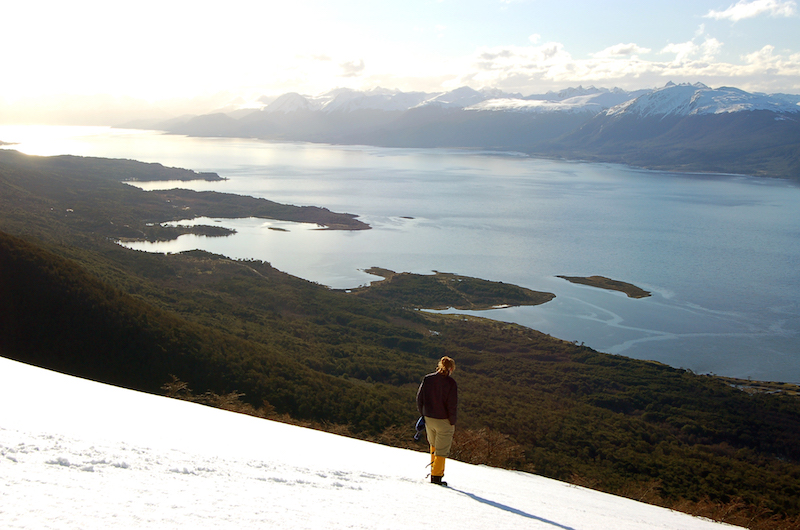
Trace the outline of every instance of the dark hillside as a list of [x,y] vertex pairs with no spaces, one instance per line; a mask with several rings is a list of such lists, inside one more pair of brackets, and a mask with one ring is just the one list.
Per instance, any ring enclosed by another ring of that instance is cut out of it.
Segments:
[[550,113],[478,111],[427,106],[403,111],[360,110],[327,112],[300,110],[286,113],[257,111],[237,120],[219,114],[200,116],[183,123],[162,125],[167,131],[195,136],[231,136],[344,144],[360,144],[393,147],[445,147],[528,152],[534,146],[550,141],[575,129],[591,119],[591,113],[576,113],[564,114]]
[[408,110],[387,127],[374,131],[369,138],[363,138],[364,143],[392,147],[437,147],[529,152],[540,144],[547,143],[585,123],[591,118],[591,114],[579,113],[561,115],[544,113],[476,111],[430,107]]
[[[104,284],[78,265],[7,234],[0,232],[0,353],[7,357],[50,369],[120,386],[157,393],[174,375],[200,391],[221,394],[242,391],[259,407],[266,402],[280,413],[290,413],[298,418],[321,419],[374,431],[409,418],[396,391],[390,388],[365,389],[358,385],[317,373],[282,351],[271,348],[267,340],[257,343],[223,331],[193,323]],[[368,423],[378,412],[382,417],[374,426]],[[365,411],[363,406],[375,399],[374,407]]]
[[655,169],[746,174],[800,179],[800,121],[796,115],[782,115],[766,110],[708,115],[673,116],[640,118],[632,116],[598,116],[572,133],[565,135],[552,145],[552,152],[589,159],[622,163]]

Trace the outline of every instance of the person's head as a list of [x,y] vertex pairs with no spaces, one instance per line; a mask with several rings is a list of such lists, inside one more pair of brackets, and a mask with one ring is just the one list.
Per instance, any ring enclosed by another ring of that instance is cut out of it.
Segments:
[[437,368],[437,372],[446,376],[451,374],[455,369],[455,361],[451,358],[447,356],[443,356],[439,361]]

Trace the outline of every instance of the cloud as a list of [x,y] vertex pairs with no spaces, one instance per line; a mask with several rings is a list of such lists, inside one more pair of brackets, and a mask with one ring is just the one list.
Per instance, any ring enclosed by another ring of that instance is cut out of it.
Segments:
[[698,28],[695,32],[695,37],[690,41],[682,43],[670,43],[659,52],[665,54],[675,54],[675,59],[671,62],[674,64],[682,64],[688,61],[697,60],[711,62],[721,49],[723,45],[720,41],[713,37],[705,36],[703,42],[698,44],[696,41],[705,35],[705,24],[700,24]]
[[651,50],[648,48],[643,48],[633,43],[625,44],[621,43],[607,48],[599,52],[593,53],[591,57],[600,58],[623,57],[631,57],[649,53]]
[[723,11],[710,10],[704,17],[719,20],[730,20],[734,22],[759,16],[765,14],[776,17],[780,16],[785,17],[793,16],[796,11],[796,2],[792,0],[740,0],[735,4]]
[[355,77],[360,75],[364,71],[365,67],[365,63],[363,59],[361,59],[357,62],[353,61],[341,63],[339,65],[342,70],[341,77]]
[[704,34],[705,32],[705,24],[700,24],[695,32],[695,37],[698,37]]
[[658,53],[675,56],[662,60],[645,60],[640,57],[650,50],[631,43],[615,45],[584,58],[574,58],[562,43],[550,42],[538,46],[481,48],[475,51],[471,59],[459,69],[449,86],[496,87],[510,92],[541,93],[549,89],[558,90],[579,84],[632,89],[661,86],[668,81],[737,86],[745,90],[771,92],[777,91],[790,92],[800,89],[800,53],[782,52],[771,45],[741,56],[738,62],[720,62],[715,59],[723,47],[723,42],[705,34],[705,28],[700,27],[694,38],[687,42],[668,44]]
[[675,53],[675,58],[672,63],[681,64],[691,60],[712,61],[722,47],[722,43],[714,38],[706,37],[703,43],[697,45],[694,40],[682,43],[673,44],[669,44],[660,51],[666,54]]
[[562,44],[554,42],[549,42],[540,46],[526,47],[519,47],[515,46],[505,47],[482,48],[478,51],[476,65],[479,70],[506,70],[511,68],[536,69],[569,62],[573,59],[565,50]]
[[744,61],[750,65],[767,66],[773,62],[773,58],[774,46],[768,45],[755,52],[743,56]]
[[502,49],[500,50],[491,52],[487,51],[480,54],[480,59],[487,61],[494,61],[502,58],[505,59],[513,57],[514,53],[510,50],[506,49]]

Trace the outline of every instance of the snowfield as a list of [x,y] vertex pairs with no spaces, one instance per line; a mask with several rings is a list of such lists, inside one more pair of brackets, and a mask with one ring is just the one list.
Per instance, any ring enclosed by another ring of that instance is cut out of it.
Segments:
[[395,529],[419,528],[432,524],[439,528],[523,528],[557,530],[711,529],[729,526],[529,474],[447,461],[446,478],[452,487],[443,488],[427,483],[427,454],[393,448],[78,379],[0,358],[0,529],[186,528]]

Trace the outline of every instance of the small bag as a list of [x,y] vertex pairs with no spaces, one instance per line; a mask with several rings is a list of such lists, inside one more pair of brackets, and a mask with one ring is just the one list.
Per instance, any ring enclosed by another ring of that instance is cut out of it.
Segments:
[[416,441],[420,441],[422,433],[425,429],[425,420],[423,416],[420,416],[416,423],[415,428],[416,432],[412,438]]

